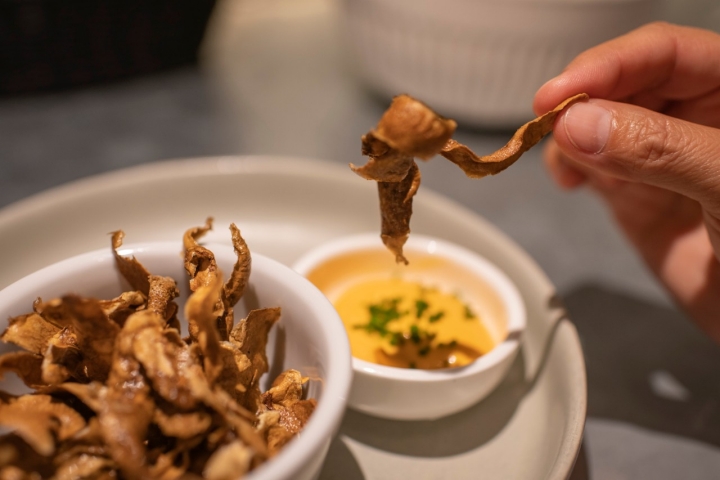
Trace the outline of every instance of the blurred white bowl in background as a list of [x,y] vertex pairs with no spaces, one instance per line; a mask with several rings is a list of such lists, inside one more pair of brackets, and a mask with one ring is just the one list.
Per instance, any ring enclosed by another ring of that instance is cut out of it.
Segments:
[[531,106],[535,91],[545,82],[559,73],[575,56],[588,48],[657,18],[659,0],[343,0],[343,14],[349,41],[356,57],[354,68],[368,86],[388,98],[401,93],[416,96],[441,114],[456,119],[462,125],[497,128],[516,127],[534,117]]

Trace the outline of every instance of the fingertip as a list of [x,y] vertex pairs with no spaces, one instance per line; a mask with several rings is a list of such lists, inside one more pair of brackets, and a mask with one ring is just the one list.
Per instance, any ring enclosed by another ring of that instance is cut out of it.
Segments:
[[568,98],[579,93],[584,93],[575,88],[570,74],[564,72],[546,81],[536,92],[533,102],[533,110],[537,116],[543,115],[554,108]]
[[553,83],[556,77],[545,82],[536,92],[533,101],[532,107],[535,115],[539,116],[543,114],[547,110],[543,110],[547,101],[548,91],[553,89],[552,88]]
[[555,85],[558,81],[558,77],[553,77],[544,83],[536,92],[534,97],[532,106],[534,113],[538,116],[542,115],[553,108],[547,106],[550,105],[550,99],[554,97],[553,92],[556,88]]

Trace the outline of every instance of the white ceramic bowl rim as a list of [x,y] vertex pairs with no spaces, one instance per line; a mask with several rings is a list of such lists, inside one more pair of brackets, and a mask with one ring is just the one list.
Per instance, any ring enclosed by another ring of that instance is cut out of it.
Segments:
[[[526,325],[526,313],[523,299],[516,287],[506,274],[492,263],[473,251],[441,239],[417,234],[412,234],[404,246],[408,250],[423,250],[429,253],[442,252],[442,256],[454,261],[471,271],[477,272],[480,278],[486,279],[491,286],[500,296],[507,309],[508,327],[507,337],[489,352],[466,366],[448,369],[432,370],[410,369],[393,367],[376,364],[352,357],[353,369],[369,375],[392,379],[401,382],[440,382],[472,376],[481,371],[488,369],[516,351],[519,346],[521,334]],[[293,265],[293,269],[304,276],[324,261],[338,255],[360,249],[373,248],[386,248],[382,245],[379,235],[375,233],[362,233],[332,240],[306,253]]]
[[[285,478],[289,472],[299,471],[307,461],[317,453],[327,441],[328,436],[336,433],[328,431],[327,425],[332,424],[337,428],[343,416],[352,380],[350,365],[349,343],[337,340],[347,338],[342,322],[322,322],[328,333],[324,341],[330,358],[326,366],[327,376],[324,381],[322,397],[308,423],[295,440],[286,445],[278,455],[251,472],[247,478]],[[7,304],[39,283],[46,283],[48,279],[59,279],[83,270],[93,263],[113,262],[113,256],[109,247],[74,256],[43,268],[20,279],[0,291],[0,315],[6,316]],[[323,316],[337,316],[335,309],[323,294],[310,282],[279,262],[258,253],[252,253],[253,269],[261,269],[273,277],[274,281],[284,285],[294,283],[293,288],[316,306]],[[141,262],[142,255],[156,251],[182,252],[181,242],[148,242],[123,245],[119,251],[123,255],[136,255]],[[229,245],[207,243],[207,247],[217,255],[235,255]],[[182,260],[178,252],[178,263]],[[252,274],[249,281],[252,285]]]

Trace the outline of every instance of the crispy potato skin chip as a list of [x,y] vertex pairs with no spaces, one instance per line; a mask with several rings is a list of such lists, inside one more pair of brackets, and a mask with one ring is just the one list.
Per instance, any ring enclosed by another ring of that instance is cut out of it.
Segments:
[[104,442],[108,447],[108,451],[123,473],[130,478],[147,478],[145,438],[152,419],[155,406],[150,385],[143,372],[142,365],[136,358],[135,351],[138,346],[138,333],[147,328],[161,328],[165,320],[154,312],[142,311],[129,317],[121,332],[117,335],[112,369],[107,380],[107,387],[97,388],[99,408],[96,412]]
[[23,395],[6,404],[0,405],[0,425],[14,429],[15,433],[24,440],[38,453],[45,456],[53,455],[56,447],[55,440],[62,441],[68,439],[85,427],[85,421],[80,414],[65,404],[56,401],[48,395]]
[[185,316],[188,321],[189,329],[193,332],[204,358],[204,369],[208,379],[211,383],[215,381],[222,371],[220,336],[217,328],[215,310],[215,305],[219,301],[222,284],[220,278],[215,277],[212,283],[198,287],[188,300],[185,307]]
[[175,279],[149,274],[138,260],[118,255],[123,238],[121,230],[114,233],[112,243],[116,266],[134,289],[107,301],[68,295],[45,302],[38,298],[33,304],[33,312],[10,319],[10,325],[1,338],[26,350],[0,355],[0,375],[12,371],[36,392],[18,397],[0,391],[0,424],[12,431],[0,437],[0,478],[68,480],[78,478],[109,479],[127,478],[175,480],[181,478],[235,479],[258,466],[296,435],[314,409],[315,401],[302,399],[302,379],[297,372],[282,374],[262,405],[259,379],[269,369],[265,350],[271,328],[280,318],[280,308],[254,309],[235,326],[233,309],[248,285],[251,268],[251,254],[236,225],[229,226],[237,259],[229,280],[224,285],[212,252],[197,242],[212,226],[211,217],[204,226],[188,230],[183,237],[189,281],[193,291],[184,308],[191,335],[185,339],[181,336],[175,300],[179,293]]
[[0,458],[2,458],[2,463],[0,463],[0,478],[10,480],[14,479],[27,480],[39,480],[43,478],[49,478],[53,476],[54,468],[51,457],[46,457],[39,454],[27,443],[18,436],[14,435],[5,435],[0,438]]
[[164,318],[166,322],[171,320],[175,315],[177,311],[177,306],[173,301],[179,294],[179,290],[173,278],[154,275],[149,275],[149,290],[147,302],[147,309],[156,313]]
[[[232,242],[237,258],[231,274],[215,304],[215,313],[218,333],[221,340],[227,340],[234,324],[234,313],[233,308],[243,295],[248,282],[251,270],[251,255],[248,247],[235,223],[230,225]],[[208,217],[204,226],[192,228],[185,232],[183,242],[185,250],[185,268],[191,279],[190,286],[192,291],[211,284],[219,277],[219,271],[213,252],[198,244],[198,240],[212,228],[213,217]],[[195,340],[197,333],[194,326],[191,326],[190,336]]]
[[414,160],[404,180],[397,182],[378,182],[378,189],[382,219],[381,226],[381,239],[388,249],[395,254],[397,263],[409,264],[403,253],[403,247],[410,233],[409,225],[412,212],[412,200],[418,189],[421,181],[420,171]]
[[423,103],[407,95],[398,95],[393,100],[390,106],[383,115],[372,134],[391,148],[411,157],[416,157],[426,160],[435,156],[438,152],[452,136],[457,126],[455,121],[441,117]]
[[140,262],[133,257],[128,258],[122,256],[118,253],[118,249],[122,246],[125,233],[121,230],[111,232],[111,243],[112,249],[116,262],[116,266],[123,276],[130,284],[134,290],[140,291],[147,296],[149,289],[149,278],[150,274]]
[[469,178],[481,178],[488,175],[494,175],[506,169],[520,158],[522,154],[541,141],[546,135],[552,131],[555,120],[561,111],[573,104],[589,98],[587,94],[579,94],[564,101],[551,111],[525,124],[518,129],[507,144],[497,151],[487,156],[477,156],[468,147],[450,139],[440,152],[441,155],[460,167]]
[[253,454],[252,451],[240,442],[235,441],[218,449],[208,461],[204,472],[204,477],[208,480],[233,480],[242,476],[249,471]]
[[476,155],[466,146],[459,143],[451,138],[456,128],[456,123],[437,114],[425,104],[407,95],[400,95],[395,97],[375,128],[362,137],[362,154],[369,157],[368,163],[360,167],[350,164],[350,168],[365,179],[377,181],[380,199],[382,241],[395,256],[397,263],[408,263],[403,254],[402,249],[410,233],[409,223],[412,212],[412,198],[420,184],[420,174],[414,161],[414,157],[426,160],[440,154],[460,167],[468,177],[477,178],[496,174],[508,167],[552,130],[555,119],[562,110],[575,103],[590,98],[585,94],[580,94],[566,100],[551,111],[523,125],[503,148],[489,155],[480,157]]
[[10,319],[8,328],[3,333],[0,340],[17,345],[31,352],[40,354],[44,352],[50,339],[61,330],[59,327],[50,323],[37,313],[32,313],[18,316]]
[[0,357],[0,379],[7,372],[13,372],[29,387],[34,388],[45,384],[42,377],[42,367],[43,357],[37,354],[25,351],[7,353]]
[[237,261],[235,264],[229,280],[224,287],[224,293],[227,306],[232,307],[240,300],[247,286],[250,276],[252,263],[249,249],[238,228],[235,224],[230,224],[233,247],[237,256]]
[[312,399],[302,400],[304,379],[297,370],[290,369],[278,376],[269,390],[262,395],[262,413],[277,412],[277,415],[266,420],[268,424],[265,429],[270,455],[274,455],[304,427],[316,406],[316,401]]
[[192,292],[203,286],[210,284],[217,276],[218,268],[213,253],[209,250],[198,243],[198,239],[203,236],[212,229],[213,217],[208,217],[204,226],[191,228],[186,231],[183,237],[183,243],[185,251],[185,265],[186,271],[190,277],[190,285]]
[[268,371],[268,362],[265,350],[270,329],[279,320],[281,313],[281,309],[277,307],[252,310],[245,319],[241,320],[235,327],[230,336],[230,342],[234,345],[250,360],[251,366],[241,373],[240,382],[245,386],[245,390],[242,394],[241,404],[251,411],[257,411],[260,404],[260,392],[259,381],[261,376]]
[[73,295],[67,295],[59,299],[53,300],[43,304],[41,309],[43,318],[64,329],[58,335],[73,339],[65,344],[78,350],[78,356],[73,355],[73,364],[59,362],[70,370],[71,377],[78,381],[85,382],[95,380],[104,381],[110,371],[115,343],[115,338],[121,329],[117,324],[109,320],[103,311],[99,301],[92,299],[86,299]]
[[[224,286],[222,299],[224,308],[224,326],[226,333],[223,338],[229,338],[230,333],[234,325],[234,306],[242,297],[249,281],[252,264],[251,257],[249,249],[238,228],[235,224],[231,224],[230,227],[233,246],[237,259],[230,277]],[[218,322],[218,329],[224,328],[222,322]]]
[[362,153],[370,158],[365,165],[360,167],[350,164],[351,169],[359,175],[368,180],[391,182],[401,182],[407,175],[414,162],[413,157],[392,148],[381,140],[376,137],[372,131],[362,137]]
[[100,300],[99,303],[106,316],[121,327],[123,326],[127,317],[138,310],[147,306],[147,298],[142,292],[136,291],[123,292],[120,296],[113,299],[107,300]]
[[420,173],[413,157],[428,159],[437,154],[451,137],[457,125],[453,120],[442,118],[421,102],[407,95],[400,95],[395,98],[375,128],[362,137],[362,153],[370,158],[365,165],[360,167],[350,164],[350,168],[365,179],[377,181],[382,221],[381,228],[381,239],[386,246],[395,256],[398,263],[407,263],[402,250],[410,232],[409,223],[412,212],[412,198],[420,185]]

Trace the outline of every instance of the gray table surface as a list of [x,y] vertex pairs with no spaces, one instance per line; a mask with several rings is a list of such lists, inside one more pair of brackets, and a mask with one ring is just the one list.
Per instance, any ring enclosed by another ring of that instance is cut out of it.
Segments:
[[[369,94],[355,78],[328,1],[304,1],[304,8],[289,8],[289,2],[274,1],[276,8],[253,8],[254,1],[234,12],[227,8],[211,29],[201,64],[144,78],[66,92],[0,99],[0,207],[48,188],[89,175],[162,159],[227,154],[281,154],[324,159],[342,164],[364,162],[359,151],[359,136],[375,124],[388,102]],[[485,217],[526,249],[558,288],[579,331],[586,357],[589,387],[589,415],[584,443],[573,479],[720,479],[720,348],[699,333],[673,305],[618,232],[606,210],[588,191],[561,192],[544,172],[539,146],[503,174],[480,181],[470,181],[452,164],[437,159],[422,165],[424,187],[444,194]],[[455,137],[478,152],[490,152],[505,143],[511,132],[460,131]]]

